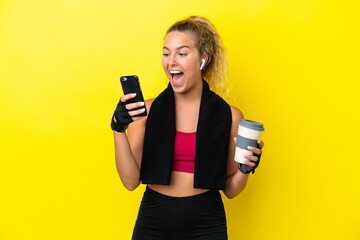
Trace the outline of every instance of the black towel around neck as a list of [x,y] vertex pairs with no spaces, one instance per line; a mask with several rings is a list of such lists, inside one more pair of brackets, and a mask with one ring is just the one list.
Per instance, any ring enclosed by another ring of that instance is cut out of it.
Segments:
[[[203,86],[196,137],[195,163],[194,176],[194,188],[211,189],[225,189],[226,168],[232,119],[230,106],[220,97],[210,90],[208,83],[203,80]],[[176,126],[175,123],[175,108],[174,93],[170,82],[168,86],[153,102],[147,119],[144,143],[143,154],[140,173],[140,179],[143,184],[155,184],[166,185],[170,184],[170,180],[172,168],[174,146]]]

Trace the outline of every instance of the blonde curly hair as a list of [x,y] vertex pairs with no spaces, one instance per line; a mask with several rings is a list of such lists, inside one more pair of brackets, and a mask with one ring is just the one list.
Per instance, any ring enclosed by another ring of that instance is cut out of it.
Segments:
[[209,84],[212,89],[221,96],[228,96],[228,62],[225,50],[220,37],[213,24],[207,19],[203,17],[195,16],[191,16],[185,19],[175,22],[167,31],[165,37],[166,37],[168,33],[175,31],[186,32],[191,32],[195,37],[195,44],[201,56],[203,54],[208,54],[208,59],[205,66],[202,70],[202,76]]

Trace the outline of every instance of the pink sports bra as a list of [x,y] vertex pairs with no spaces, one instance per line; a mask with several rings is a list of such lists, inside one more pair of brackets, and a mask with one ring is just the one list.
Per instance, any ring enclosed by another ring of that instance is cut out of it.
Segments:
[[188,133],[177,131],[176,130],[175,137],[174,151],[173,158],[173,163],[172,170],[175,171],[185,172],[190,173],[194,173],[195,155],[196,136],[196,132]]

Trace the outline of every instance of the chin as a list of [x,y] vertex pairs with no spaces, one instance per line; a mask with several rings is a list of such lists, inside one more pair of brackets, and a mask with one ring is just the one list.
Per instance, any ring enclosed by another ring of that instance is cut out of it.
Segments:
[[185,93],[187,92],[187,88],[186,85],[183,84],[179,85],[174,85],[174,83],[170,81],[170,83],[173,89],[174,93],[181,93],[179,94]]

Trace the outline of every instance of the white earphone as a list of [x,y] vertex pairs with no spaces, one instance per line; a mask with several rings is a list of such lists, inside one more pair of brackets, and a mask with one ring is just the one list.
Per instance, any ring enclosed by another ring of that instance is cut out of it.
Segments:
[[201,63],[202,61],[201,67],[200,65],[200,70],[202,70],[205,64],[205,58],[202,58]]

